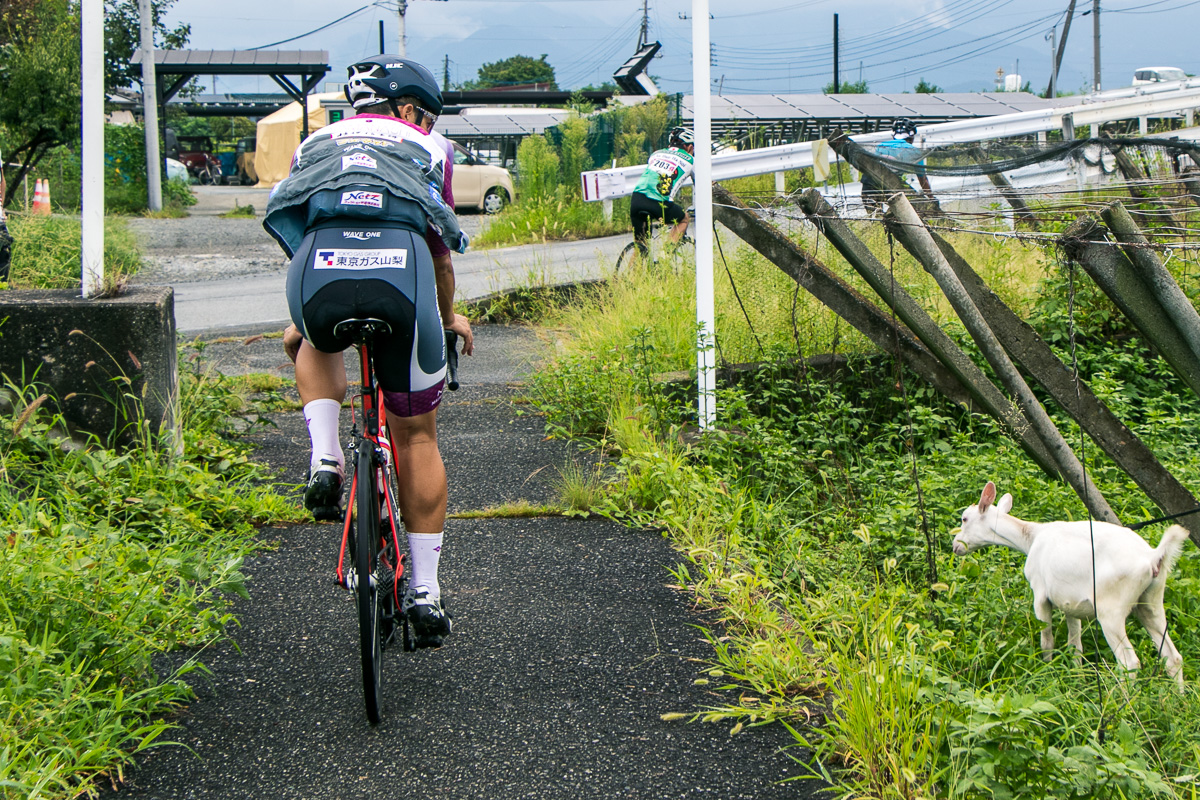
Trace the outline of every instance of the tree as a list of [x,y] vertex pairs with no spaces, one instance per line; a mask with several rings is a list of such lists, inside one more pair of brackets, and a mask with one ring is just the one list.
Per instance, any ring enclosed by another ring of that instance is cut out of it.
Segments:
[[6,206],[20,186],[25,176],[53,147],[80,140],[80,22],[77,6],[65,0],[40,0],[27,6],[29,12],[10,15],[7,6],[0,19],[0,87],[0,123],[7,146],[4,161],[20,163],[16,173],[10,177],[3,202]]
[[846,94],[864,94],[869,93],[869,89],[866,79],[854,82],[843,81],[836,91],[832,81],[823,88],[823,94],[829,94],[839,93]]
[[[142,78],[141,65],[131,63],[133,55],[140,47],[141,38],[139,0],[105,0],[105,36],[106,90],[140,86]],[[151,0],[156,47],[168,50],[182,48],[188,43],[191,30],[190,24],[181,24],[172,30],[167,30],[162,18],[177,0]]]
[[940,93],[944,91],[941,87],[931,83],[927,83],[922,77],[914,88],[914,93]]
[[557,90],[554,68],[546,61],[547,54],[543,54],[537,59],[527,56],[519,55],[495,62],[484,64],[478,71],[478,80],[466,83],[463,88],[469,90],[475,90],[531,84],[545,84],[544,89]]

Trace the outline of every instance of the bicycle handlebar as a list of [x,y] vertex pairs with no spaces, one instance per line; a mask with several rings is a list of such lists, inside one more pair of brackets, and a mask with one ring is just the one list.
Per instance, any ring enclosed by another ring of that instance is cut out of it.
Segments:
[[447,388],[452,391],[457,391],[459,388],[458,373],[458,356],[457,347],[458,335],[453,330],[444,329],[446,345],[447,365]]

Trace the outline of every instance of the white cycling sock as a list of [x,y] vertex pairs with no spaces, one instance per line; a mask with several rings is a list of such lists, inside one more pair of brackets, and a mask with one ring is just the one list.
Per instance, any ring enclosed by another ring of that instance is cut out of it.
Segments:
[[443,539],[443,532],[433,533],[413,533],[408,533],[409,553],[411,561],[411,585],[416,593],[427,592],[427,600],[432,601],[440,599],[440,587],[438,581],[438,568]]
[[335,460],[344,472],[344,457],[339,436],[340,409],[342,404],[332,399],[318,399],[306,403],[303,410],[311,442],[311,467],[315,472],[322,459]]

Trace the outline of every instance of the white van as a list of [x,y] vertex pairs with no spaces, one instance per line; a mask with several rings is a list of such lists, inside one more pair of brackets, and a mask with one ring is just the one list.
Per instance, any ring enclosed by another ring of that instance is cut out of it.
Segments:
[[1135,70],[1133,85],[1139,85],[1162,82],[1186,80],[1188,76],[1183,70],[1176,67],[1148,67]]

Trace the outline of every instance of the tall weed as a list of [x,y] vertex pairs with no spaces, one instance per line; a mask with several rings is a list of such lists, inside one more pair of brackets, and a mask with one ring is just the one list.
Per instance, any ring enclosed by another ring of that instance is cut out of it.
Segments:
[[[77,288],[82,282],[81,224],[78,219],[59,216],[13,215],[8,222],[14,240],[8,288],[31,289]],[[111,294],[141,268],[141,255],[135,238],[121,218],[108,217],[105,226],[104,273],[104,291]]]

